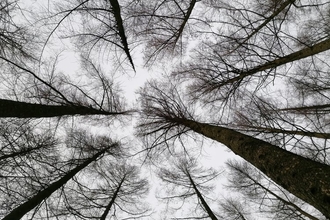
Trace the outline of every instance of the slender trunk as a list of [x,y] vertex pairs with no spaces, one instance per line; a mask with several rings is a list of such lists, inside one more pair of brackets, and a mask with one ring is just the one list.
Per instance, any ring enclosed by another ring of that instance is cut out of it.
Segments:
[[245,77],[250,76],[259,72],[274,68],[276,68],[282,65],[295,61],[308,57],[312,56],[330,49],[330,38],[311,46],[303,49],[302,49],[296,52],[290,54],[268,62],[245,71],[238,72],[239,75],[237,76],[217,84],[219,88],[219,86],[223,86],[228,84],[232,84],[236,82],[238,82],[244,79]]
[[212,220],[218,220],[218,219],[215,215],[211,209],[208,205],[207,203],[198,189],[196,185],[193,180],[188,171],[186,171],[191,184],[192,184],[193,188],[195,191],[195,192],[203,207],[209,216]]
[[[244,127],[248,128],[255,129],[255,131],[259,131],[265,133],[275,133],[288,134],[299,135],[303,136],[321,138],[326,139],[330,139],[330,133],[326,133],[314,132],[299,130],[288,130],[275,128],[271,128],[255,126],[244,125]],[[250,129],[249,131],[251,131]]]
[[116,190],[107,206],[100,219],[101,220],[105,220],[110,210],[116,199],[118,194],[125,179],[126,174],[122,179],[118,186],[117,186]]
[[182,23],[181,23],[180,27],[176,33],[174,34],[177,35],[175,39],[174,40],[174,47],[175,45],[182,34],[187,23],[189,19],[197,1],[198,0],[191,0],[189,7],[186,14],[185,15]]
[[114,15],[116,22],[116,27],[118,31],[119,36],[122,42],[123,48],[122,48],[124,51],[135,72],[135,67],[129,49],[126,35],[125,34],[122,17],[121,16],[121,11],[120,6],[117,0],[109,0],[110,3],[112,8],[112,11]]
[[57,181],[52,183],[46,188],[41,191],[32,197],[27,201],[17,207],[8,214],[1,220],[18,220],[20,219],[39,204],[45,199],[46,199],[54,192],[64,185],[80,171],[93,162],[103,154],[110,148],[114,145],[112,145],[107,148],[102,150],[96,154],[92,157],[88,159],[83,163],[70,171],[67,174]]
[[326,165],[287,151],[269,143],[241,133],[234,130],[222,127],[180,118],[167,119],[185,126],[194,131],[221,143],[225,145],[235,153],[243,158],[264,173],[275,182],[299,198],[305,201],[323,213],[326,217],[330,218],[330,166]]
[[226,55],[230,54],[236,50],[250,39],[256,34],[270,22],[288,6],[292,5],[295,1],[296,0],[288,0],[284,2],[283,2],[278,9],[273,12],[273,14],[266,19],[265,20],[263,23],[253,30],[253,32],[248,35],[242,42],[240,42],[238,46],[237,46],[227,54]]
[[83,106],[76,106],[64,105],[66,106],[55,105],[33,104],[24,102],[14,101],[10,100],[0,99],[0,117],[30,118],[54,117],[69,115],[109,115],[124,114],[120,112],[109,112],[95,109]]
[[315,105],[307,106],[295,107],[279,109],[276,109],[276,111],[289,111],[305,113],[329,113],[330,111],[330,104],[326,104],[322,105]]

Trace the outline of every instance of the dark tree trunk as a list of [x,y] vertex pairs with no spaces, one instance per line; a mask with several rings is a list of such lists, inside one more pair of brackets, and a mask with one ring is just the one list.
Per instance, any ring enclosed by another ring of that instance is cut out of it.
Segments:
[[261,182],[257,180],[248,173],[242,170],[240,167],[232,165],[229,165],[231,168],[235,170],[235,172],[238,172],[244,175],[245,177],[246,178],[252,181],[256,186],[261,188],[265,191],[273,196],[284,204],[288,206],[290,206],[302,215],[312,220],[320,220],[307,212],[303,210],[298,206],[290,201],[284,199],[260,183]]
[[288,130],[276,128],[272,128],[255,126],[244,125],[242,126],[250,129],[247,131],[259,131],[265,133],[275,133],[286,134],[299,135],[307,137],[313,137],[317,138],[330,139],[330,133],[324,133],[307,131],[299,130]]
[[189,171],[187,171],[187,174],[190,182],[193,187],[194,190],[203,207],[207,213],[209,217],[213,220],[218,220],[218,219],[213,212],[203,197],[201,193],[198,189],[195,183],[189,173]]
[[117,186],[116,190],[107,206],[100,219],[101,220],[106,220],[106,218],[108,214],[116,199],[118,194],[125,179],[126,174],[122,179],[118,186]]
[[325,104],[323,105],[313,105],[307,106],[295,107],[279,109],[275,110],[277,111],[285,111],[301,113],[305,113],[306,114],[311,113],[315,114],[313,113],[329,113],[330,111],[330,104]]
[[110,148],[114,145],[110,145],[109,147],[104,149],[97,153],[92,157],[88,159],[83,163],[70,171],[67,174],[57,181],[52,183],[46,188],[41,191],[32,197],[27,201],[17,207],[8,214],[1,220],[18,220],[20,219],[44,200],[48,198],[51,194],[63,186],[80,171],[93,162],[103,154]]
[[127,39],[125,32],[121,15],[121,11],[119,3],[117,0],[109,0],[110,3],[112,8],[112,11],[114,15],[116,22],[116,27],[118,31],[119,36],[120,36],[123,47],[122,49],[123,49],[132,66],[132,67],[135,71],[135,67],[129,49]]
[[54,117],[69,115],[113,115],[122,114],[124,113],[110,112],[104,111],[82,106],[62,105],[64,106],[56,105],[33,104],[29,103],[9,100],[0,99],[0,117],[30,118]]
[[217,87],[238,82],[244,79],[245,77],[253,75],[259,72],[274,68],[276,68],[282,65],[296,61],[305,58],[309,57],[328,50],[330,49],[330,39],[327,39],[314,45],[309,47],[307,47],[296,52],[290,54],[268,62],[250,69],[249,70],[237,72],[238,76],[232,78],[222,82],[216,85]]
[[264,141],[252,137],[238,132],[234,130],[222,127],[180,118],[166,119],[185,126],[194,131],[221,143],[225,145],[229,148],[236,154],[240,156],[264,173],[275,182],[291,193],[313,206],[324,214],[328,218],[330,218],[330,166],[303,157],[290,152]]

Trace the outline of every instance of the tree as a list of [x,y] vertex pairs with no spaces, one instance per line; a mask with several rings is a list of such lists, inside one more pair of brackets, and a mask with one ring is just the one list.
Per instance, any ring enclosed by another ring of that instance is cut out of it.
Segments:
[[[207,170],[202,168],[198,166],[197,161],[193,159],[186,159],[180,158],[174,165],[171,169],[161,168],[158,174],[161,180],[167,184],[171,185],[170,190],[170,195],[161,199],[170,200],[181,200],[184,204],[186,200],[192,197],[196,197],[198,201],[197,206],[201,208],[204,213],[203,218],[208,217],[213,220],[217,220],[216,214],[212,210],[206,200],[205,194],[211,191],[212,187],[205,185],[209,182],[217,177],[219,173],[211,169]],[[199,217],[194,217],[190,216],[190,219]]]
[[[329,1],[259,0],[244,1],[182,0],[153,1],[147,0],[128,0],[52,2],[46,5],[33,4],[33,10],[28,10],[23,1],[5,0],[0,3],[0,50],[1,83],[0,116],[28,118],[50,117],[79,114],[89,117],[94,114],[121,115],[129,114],[122,99],[123,94],[114,83],[114,73],[125,59],[134,71],[138,64],[131,51],[137,47],[145,52],[145,63],[151,66],[159,61],[170,69],[172,82],[151,83],[141,90],[141,111],[138,132],[147,139],[146,149],[150,158],[163,154],[167,149],[172,155],[178,155],[176,142],[180,142],[185,155],[190,155],[191,148],[183,146],[185,141],[200,134],[224,145],[260,170],[272,181],[321,211],[328,219],[330,211],[329,129],[329,63],[327,59],[330,47],[329,32]],[[124,202],[124,207],[118,205],[122,176],[96,168],[102,178],[114,190],[93,192],[93,188],[78,175],[92,175],[84,164],[104,149],[95,147],[104,142],[113,143],[107,138],[94,139],[83,133],[73,135],[73,144],[64,143],[56,144],[50,136],[39,137],[14,126],[13,136],[0,137],[4,151],[0,156],[4,172],[14,170],[12,177],[7,172],[0,187],[6,195],[15,195],[7,200],[11,202],[17,197],[20,204],[11,203],[6,213],[31,204],[24,212],[34,209],[32,216],[43,218],[47,213],[49,218],[66,217],[73,213],[80,217],[92,217],[91,211],[104,216],[118,209],[128,210],[130,203]],[[74,73],[58,70],[61,48],[80,55],[81,71]],[[235,200],[229,200],[220,206],[241,218],[249,217]],[[196,196],[200,189],[197,180],[185,176]],[[105,199],[96,204],[92,203],[93,195],[106,195]],[[64,136],[58,127],[51,127],[52,135]],[[208,211],[202,192],[198,198],[202,207]],[[64,151],[50,153],[50,149],[55,145]],[[81,205],[83,201],[88,201],[93,210]],[[109,182],[109,176],[118,176],[114,182]],[[99,156],[90,165],[103,161]],[[72,199],[75,194],[82,200],[76,201]],[[14,180],[13,188],[9,186],[10,180]],[[30,203],[31,198],[36,198],[36,203]],[[40,126],[49,120],[40,120]],[[51,189],[49,194],[44,194],[46,189]],[[28,142],[29,137],[37,143]],[[63,201],[66,207],[58,205]],[[34,17],[26,16],[27,11]]]
[[[67,186],[64,192],[66,198],[62,203],[63,209],[56,207],[53,212],[58,214],[54,216],[64,215],[62,213],[82,219],[98,218],[104,220],[113,217],[119,217],[123,218],[124,216],[136,218],[142,218],[148,215],[148,209],[143,202],[143,197],[146,193],[148,189],[148,184],[147,180],[140,177],[137,167],[129,165],[122,161],[112,161],[100,160],[87,170],[85,170],[84,175],[80,178],[76,179],[74,183],[69,187]],[[84,181],[86,175],[89,177],[89,181]]]
[[109,112],[95,109],[83,106],[72,106],[52,105],[34,104],[23,102],[14,101],[10,100],[0,99],[0,117],[4,118],[6,117],[29,118],[55,117],[63,116],[68,115],[117,115],[124,114],[127,112]]
[[[42,19],[48,19],[49,21],[48,25],[52,26],[49,36],[46,43],[47,43],[51,35],[58,32],[66,38],[72,38],[75,45],[81,50],[85,50],[88,57],[94,52],[99,55],[103,52],[114,57],[116,57],[117,50],[124,53],[134,71],[135,71],[135,68],[132,56],[130,50],[130,43],[127,33],[125,17],[123,17],[122,8],[123,7],[117,0],[93,1],[86,0],[84,1],[76,1],[68,3],[62,3],[56,2],[53,6],[52,16],[47,15],[47,17]],[[119,61],[121,64],[122,60]]]
[[[2,220],[9,219],[20,219],[26,214],[36,207],[44,200],[51,196],[54,192],[58,190],[62,187],[79,172],[108,152],[112,151],[117,154],[116,149],[118,147],[118,143],[112,143],[108,141],[110,140],[101,139],[99,143],[89,143],[89,146],[85,146],[80,149],[80,153],[78,158],[71,160],[69,164],[73,165],[77,165],[73,168],[68,170],[61,176],[56,180],[52,182],[38,190],[35,194],[28,197],[26,201],[22,203],[9,212]],[[83,152],[86,156],[86,152],[93,155],[83,157]],[[97,144],[93,146],[90,144]]]
[[247,206],[244,206],[240,200],[238,199],[240,198],[234,199],[236,198],[227,198],[220,202],[219,203],[220,208],[219,213],[221,213],[221,217],[222,219],[235,220],[248,220],[251,212],[247,211]]
[[221,143],[226,146],[232,151],[256,167],[276,183],[296,196],[310,204],[319,210],[327,217],[330,210],[328,189],[330,167],[326,165],[301,156],[285,150],[277,146],[267,142],[222,126],[199,122],[193,119],[192,116],[182,104],[177,93],[168,93],[160,86],[155,84],[149,83],[147,89],[141,91],[143,113],[146,120],[140,124],[141,134],[149,135],[155,133],[161,133],[166,129],[181,126]]
[[10,120],[1,119],[0,140],[1,145],[0,164],[0,188],[1,194],[0,201],[1,207],[0,212],[2,217],[15,207],[35,193],[36,193],[45,185],[49,182],[57,178],[59,174],[56,170],[56,166],[61,166],[62,164],[59,160],[59,155],[57,150],[58,141],[48,129],[37,133],[34,128],[36,126],[26,121]]
[[[88,87],[84,86],[80,86],[72,82],[64,76],[56,76],[50,75],[49,81],[41,78],[34,72],[24,67],[5,58],[2,58],[18,70],[23,71],[33,78],[27,79],[26,85],[23,86],[23,90],[25,94],[29,94],[32,100],[40,103],[41,104],[36,104],[11,100],[0,99],[1,108],[0,117],[36,118],[47,117],[52,117],[70,115],[125,115],[131,111],[124,111],[124,100],[118,93],[116,90],[116,85],[109,78],[105,76],[101,69],[96,66],[91,60],[81,56],[82,66],[86,72],[88,72],[90,83]],[[15,85],[13,93],[22,93],[17,88],[21,85]],[[90,94],[86,90],[93,91],[98,94],[101,93],[101,97],[95,96],[95,94]],[[32,82],[31,89],[26,89],[26,86]],[[55,68],[50,71],[55,73]],[[35,83],[36,79],[40,83]],[[53,64],[56,65],[56,59]]]
[[247,163],[243,162],[229,161],[227,164],[229,168],[230,177],[229,178],[229,188],[233,190],[241,192],[245,197],[258,205],[264,215],[267,213],[273,214],[273,218],[280,219],[310,219],[315,220],[320,219],[320,216],[314,215],[319,213],[312,213],[308,205],[294,197],[281,188],[276,185],[272,182],[268,180],[257,170]]
[[[177,53],[183,54],[186,46],[184,39],[189,39],[191,35],[194,35],[194,26],[197,26],[200,22],[207,26],[209,24],[203,22],[201,18],[195,15],[196,9],[201,3],[196,0],[185,1],[173,0],[159,2],[155,2],[147,0],[142,1],[131,1],[127,6],[127,16],[129,21],[131,21],[134,26],[133,33],[136,36],[147,44],[145,53],[146,57],[146,64],[150,63],[153,64],[156,60],[160,60],[164,58],[166,54],[174,55]],[[197,12],[199,16],[202,13]]]
[[6,57],[10,59],[15,59],[23,57],[31,59],[35,55],[31,51],[31,45],[30,45],[33,35],[27,31],[23,25],[17,24],[13,18],[16,13],[21,13],[22,11],[19,5],[17,0],[5,0],[0,2],[0,19],[1,23],[0,30],[0,44],[1,49],[0,56]]

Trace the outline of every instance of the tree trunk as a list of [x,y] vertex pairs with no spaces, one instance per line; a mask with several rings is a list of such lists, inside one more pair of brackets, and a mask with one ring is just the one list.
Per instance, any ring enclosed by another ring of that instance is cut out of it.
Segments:
[[304,114],[311,113],[329,113],[330,111],[330,104],[325,104],[323,105],[313,105],[309,106],[293,107],[289,108],[277,109],[274,111],[290,111],[300,113],[306,113]]
[[123,46],[122,50],[123,49],[132,67],[135,72],[135,67],[129,49],[126,35],[124,30],[123,21],[121,15],[121,11],[119,3],[117,0],[109,0],[110,3],[112,8],[112,12],[115,18],[116,22],[116,27],[118,31],[118,34],[121,39],[121,41]]
[[222,82],[217,85],[218,87],[237,82],[243,80],[245,77],[253,75],[259,72],[267,70],[272,68],[276,68],[282,65],[295,61],[308,57],[312,56],[330,49],[330,39],[327,39],[314,45],[300,50],[296,52],[290,54],[268,62],[245,71],[238,72],[239,75],[237,76]]
[[83,163],[70,171],[67,174],[57,181],[52,183],[46,188],[41,191],[29,199],[29,200],[22,204],[17,207],[8,214],[1,220],[18,220],[20,219],[44,200],[48,198],[51,194],[63,186],[80,171],[93,162],[110,148],[114,145],[111,145],[107,148],[102,150],[96,154],[92,157],[88,159]]
[[292,202],[288,200],[284,199],[269,189],[263,185],[257,180],[253,178],[250,174],[243,171],[240,167],[232,165],[230,165],[232,169],[235,169],[235,171],[240,173],[250,180],[256,185],[261,188],[265,191],[273,196],[280,201],[288,206],[290,206],[302,215],[312,220],[318,220],[318,218],[317,218],[301,209],[301,208]]
[[109,115],[124,114],[119,112],[110,112],[104,111],[82,106],[68,106],[70,105],[65,106],[55,105],[33,104],[24,102],[14,101],[10,100],[0,99],[0,117],[30,118],[54,117],[69,115]]
[[234,130],[222,127],[180,118],[167,119],[188,127],[194,131],[221,143],[225,145],[229,148],[236,154],[240,156],[252,164],[265,174],[276,183],[296,196],[313,206],[324,214],[328,218],[330,218],[330,166],[323,164],[290,152],[264,141],[252,137],[238,132]]
[[100,219],[101,220],[106,220],[106,218],[111,208],[114,203],[116,198],[117,198],[118,193],[120,190],[123,183],[125,179],[126,175],[124,175],[124,176],[116,189],[116,190],[110,201],[107,206]]
[[276,128],[262,127],[257,126],[243,125],[243,127],[249,128],[251,129],[246,131],[258,131],[264,133],[274,133],[298,135],[302,136],[319,138],[326,139],[330,139],[330,133],[324,133],[307,131],[299,130],[288,130]]
[[189,171],[186,171],[190,182],[192,185],[195,192],[203,207],[207,213],[209,217],[213,220],[218,220],[218,219],[215,215],[211,209],[208,205],[207,203],[198,189],[195,183],[189,173]]

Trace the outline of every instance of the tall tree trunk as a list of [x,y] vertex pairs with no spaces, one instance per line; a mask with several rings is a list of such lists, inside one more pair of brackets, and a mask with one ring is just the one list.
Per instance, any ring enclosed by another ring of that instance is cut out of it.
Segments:
[[323,113],[325,114],[330,112],[330,104],[325,104],[321,105],[314,105],[306,106],[294,107],[279,109],[274,110],[277,111],[288,111],[300,113],[306,113],[304,114],[311,113]]
[[32,197],[27,201],[17,207],[8,214],[1,220],[18,220],[20,219],[39,204],[45,199],[46,199],[54,192],[64,185],[80,171],[93,162],[114,145],[110,145],[109,147],[104,149],[97,153],[92,157],[88,159],[83,163],[70,171],[67,174],[57,181],[52,183],[46,188],[41,191]]
[[121,15],[121,11],[119,3],[117,0],[109,0],[110,3],[112,8],[112,11],[116,21],[116,28],[118,32],[118,34],[121,39],[121,41],[123,46],[122,50],[123,49],[132,67],[135,72],[135,67],[129,50],[127,38],[125,32]]
[[224,127],[217,126],[181,118],[167,118],[167,119],[190,128],[194,131],[221,143],[225,145],[235,153],[251,163],[275,182],[299,198],[305,201],[320,211],[328,218],[330,218],[330,166],[308,159],[285,150],[269,143]]
[[305,58],[309,57],[328,50],[330,49],[330,38],[309,47],[305,48],[290,54],[257,66],[248,70],[237,72],[238,76],[237,76],[216,84],[217,87],[222,86],[229,84],[230,84],[243,80],[245,77],[253,75],[259,72],[267,70],[272,68],[276,68],[282,65]]
[[0,99],[0,117],[30,118],[55,117],[69,115],[111,115],[124,114],[124,112],[109,112],[95,109],[83,106],[76,106],[64,105],[66,106],[55,105],[33,104],[24,102],[14,101],[10,100]]
[[264,22],[252,31],[242,42],[240,42],[238,46],[237,46],[227,54],[225,55],[227,55],[233,52],[243,45],[245,43],[250,39],[269,23],[279,14],[286,8],[289,6],[290,6],[296,1],[294,0],[287,0],[281,4],[279,8],[274,11],[270,16],[266,18]]
[[195,192],[203,207],[207,213],[209,217],[213,220],[218,220],[218,219],[215,215],[211,209],[208,205],[207,203],[198,189],[195,183],[189,173],[190,172],[186,170],[189,180],[192,185]]
[[111,208],[115,201],[120,190],[122,185],[125,180],[126,175],[124,175],[124,176],[119,184],[116,189],[116,190],[107,206],[100,219],[101,220],[106,220],[106,218]]
[[299,135],[303,136],[321,138],[326,139],[330,139],[330,133],[325,133],[315,132],[300,130],[288,130],[276,128],[265,127],[253,126],[247,125],[243,125],[244,128],[248,128],[248,131],[259,131],[263,133],[275,133],[286,134]]
[[175,33],[173,36],[174,37],[175,35],[174,44],[174,48],[176,44],[180,37],[181,36],[182,36],[184,29],[189,19],[196,4],[197,0],[191,0],[191,3],[190,1],[189,7],[187,11],[179,28]]

